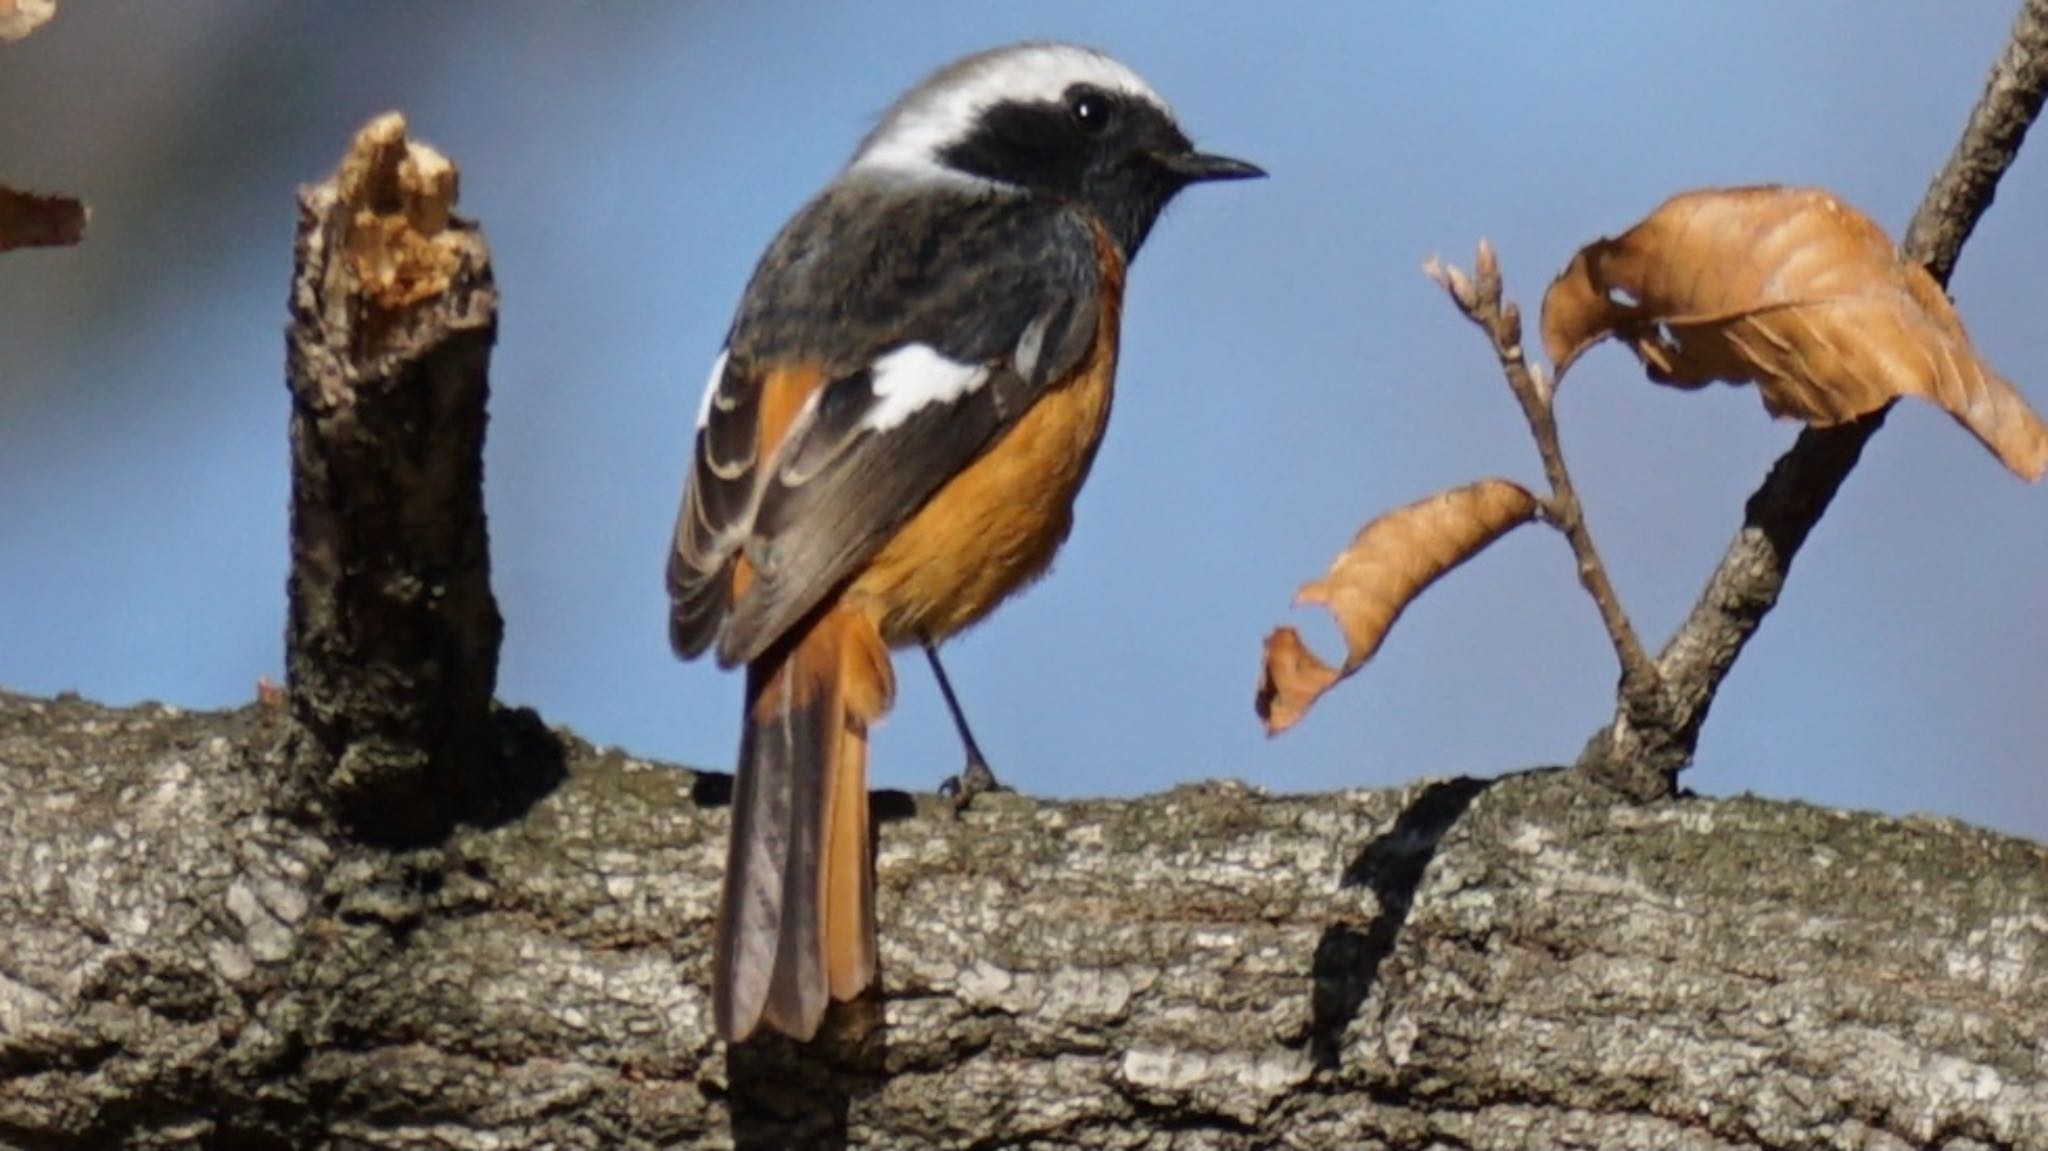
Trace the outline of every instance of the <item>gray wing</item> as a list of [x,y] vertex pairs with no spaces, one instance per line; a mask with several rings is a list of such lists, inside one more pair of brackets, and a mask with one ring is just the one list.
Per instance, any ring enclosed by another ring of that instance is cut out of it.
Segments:
[[[669,564],[672,644],[686,658],[717,642],[719,663],[729,666],[758,658],[879,549],[941,486],[981,454],[1092,347],[1101,310],[1095,234],[1088,222],[1070,209],[1017,197],[960,196],[934,205],[932,193],[841,186],[812,203],[772,245],[750,285],[709,396]],[[791,364],[824,365],[821,382],[781,440],[764,452],[755,441],[763,386]],[[733,566],[744,554],[756,576],[736,603],[731,595]]]
[[671,602],[670,647],[684,659],[696,658],[711,644],[729,610],[734,563],[752,522],[760,472],[755,432],[765,380],[744,364],[735,364],[727,350],[713,364],[697,432],[691,469],[676,522],[666,573]]

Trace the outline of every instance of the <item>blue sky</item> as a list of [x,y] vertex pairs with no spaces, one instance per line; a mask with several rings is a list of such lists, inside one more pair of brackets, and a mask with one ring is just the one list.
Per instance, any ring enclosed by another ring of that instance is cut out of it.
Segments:
[[[2007,4],[1852,3],[1227,5],[851,5],[273,4],[66,3],[51,26],[0,55],[0,180],[84,195],[97,213],[86,246],[0,260],[0,685],[211,708],[248,700],[258,677],[280,678],[287,486],[282,334],[295,184],[324,177],[361,121],[394,107],[462,166],[464,208],[487,228],[504,294],[488,461],[496,586],[507,626],[500,693],[590,737],[652,756],[723,768],[737,745],[738,678],[669,657],[660,576],[699,387],[753,259],[786,215],[823,183],[897,91],[954,55],[1029,35],[1077,39],[1112,50],[1167,95],[1198,142],[1263,163],[1272,180],[1194,191],[1168,213],[1132,275],[1116,416],[1055,575],[950,649],[949,663],[992,761],[1011,783],[1048,794],[1134,793],[1218,775],[1290,792],[1505,770],[1569,759],[1611,708],[1613,658],[1559,537],[1526,529],[1440,585],[1408,614],[1375,662],[1286,737],[1266,740],[1249,706],[1263,634],[1290,619],[1334,655],[1335,629],[1287,603],[1369,516],[1484,473],[1540,480],[1534,449],[1481,341],[1417,270],[1432,251],[1463,262],[1490,235],[1526,309],[1575,248],[1688,187],[1773,180],[1827,185],[1897,233],[1953,141],[2010,23]],[[2015,480],[1940,412],[1910,403],[1898,412],[1800,558],[1785,598],[1722,691],[1686,783],[1710,794],[1750,790],[1851,807],[1936,812],[2048,837],[2048,494]],[[1682,394],[1651,388],[1626,353],[1608,348],[1576,367],[1560,401],[1565,440],[1596,532],[1645,641],[1659,644],[1692,602],[1764,468],[1794,437],[1745,388]],[[1952,287],[1989,362],[2048,407],[2048,151],[2039,140],[2009,176]],[[957,766],[958,749],[924,668],[902,659],[900,707],[875,737],[878,784],[927,787]]]

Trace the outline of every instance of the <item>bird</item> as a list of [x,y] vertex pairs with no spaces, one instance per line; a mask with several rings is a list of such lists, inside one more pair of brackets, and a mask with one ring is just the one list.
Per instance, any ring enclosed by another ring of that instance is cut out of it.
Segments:
[[1170,200],[1193,184],[1265,176],[1255,164],[1196,149],[1164,99],[1133,70],[1099,49],[1031,40],[969,55],[930,74],[887,109],[834,178],[787,221],[756,263],[705,386],[666,572],[671,648],[686,661],[714,649],[719,666],[745,669],[744,707],[724,881],[714,929],[711,1005],[719,1037],[736,1044],[765,1029],[801,1042],[814,1038],[831,1002],[855,999],[877,981],[875,883],[867,788],[868,731],[890,709],[896,686],[890,649],[922,646],[939,677],[972,763],[981,759],[937,659],[937,648],[1044,573],[1072,528],[1074,500],[1091,468],[1110,413],[1127,268]]

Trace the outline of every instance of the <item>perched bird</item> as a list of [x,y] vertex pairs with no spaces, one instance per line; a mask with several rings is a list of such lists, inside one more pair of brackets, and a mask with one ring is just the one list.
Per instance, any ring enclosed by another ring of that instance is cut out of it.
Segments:
[[[801,1040],[813,1037],[830,1001],[855,998],[876,978],[874,887],[866,779],[867,729],[890,708],[895,686],[889,648],[920,643],[928,653],[1042,573],[1071,529],[1073,502],[1092,464],[1110,409],[1126,269],[1167,202],[1189,184],[1263,175],[1253,164],[1195,150],[1165,102],[1132,70],[1095,49],[1033,41],[972,55],[935,73],[896,101],[833,181],[782,228],[756,266],[706,386],[667,572],[672,647],[686,660],[714,645],[721,666],[746,666],[745,710],[714,962],[714,1010],[720,1035],[737,1042],[764,1026]],[[972,761],[980,758],[954,706]]]

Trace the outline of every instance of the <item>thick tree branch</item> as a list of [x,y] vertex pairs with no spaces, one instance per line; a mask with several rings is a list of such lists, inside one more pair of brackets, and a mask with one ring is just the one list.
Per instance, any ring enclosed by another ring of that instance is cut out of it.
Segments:
[[[1663,690],[1655,708],[1634,707],[1626,698],[1609,725],[1591,737],[1578,765],[1623,794],[1646,799],[1672,794],[1678,772],[1689,764],[1716,691],[1753,633],[1778,600],[1794,557],[1885,418],[1883,411],[1849,425],[1804,431],[1746,504],[1745,520],[1690,614],[1657,658]],[[1998,181],[2011,164],[2048,91],[2048,0],[2028,0],[1950,159],[1935,178],[1914,217],[1903,246],[1906,257],[1924,262],[1939,282],[1946,284],[1965,240],[1992,201]]]
[[1747,799],[1619,807],[1568,771],[1294,798],[1213,783],[1138,800],[1061,803],[988,795],[958,821],[883,794],[880,857],[885,1029],[803,1050],[770,1042],[723,1055],[708,1026],[707,949],[727,818],[702,802],[729,782],[596,751],[511,714],[497,728],[512,757],[500,784],[534,802],[524,817],[395,854],[269,815],[284,717],[276,707],[195,716],[0,696],[0,1145],[42,1148],[648,1148],[750,1146],[1239,1148],[1300,1147],[1954,1148],[2048,1146],[2048,850],[1946,821],[1888,819]]

